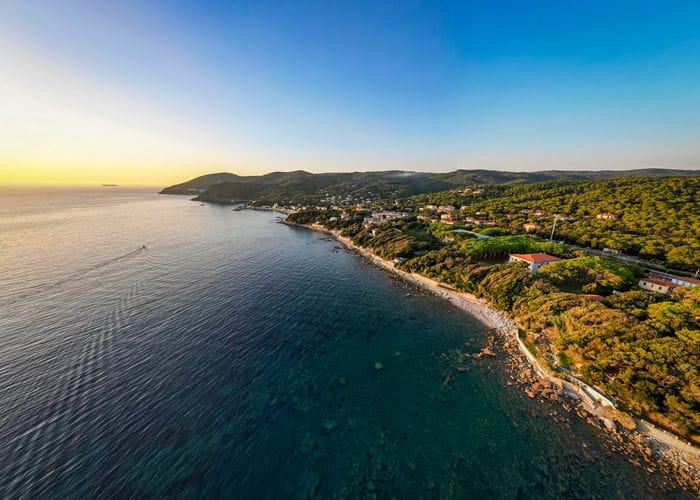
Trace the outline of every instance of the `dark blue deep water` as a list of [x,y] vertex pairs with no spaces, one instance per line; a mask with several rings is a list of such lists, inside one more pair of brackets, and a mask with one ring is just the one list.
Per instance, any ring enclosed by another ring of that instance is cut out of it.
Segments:
[[513,383],[503,359],[469,360],[466,373],[454,372],[460,352],[476,352],[487,343],[488,331],[455,308],[382,272],[318,234],[278,224],[275,214],[207,205],[145,191],[118,188],[33,190],[4,188],[0,193],[0,498],[91,498],[196,497],[253,498],[325,497],[526,498],[654,497],[659,477],[643,471],[609,449],[608,437],[571,415],[558,422],[546,416],[558,407],[534,403]]

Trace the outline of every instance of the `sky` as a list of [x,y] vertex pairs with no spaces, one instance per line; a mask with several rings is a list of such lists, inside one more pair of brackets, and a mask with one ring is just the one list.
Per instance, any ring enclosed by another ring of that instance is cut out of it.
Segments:
[[700,2],[553,0],[458,2],[236,1],[12,1],[0,2],[0,182],[129,183],[168,185],[220,170],[245,175],[301,169],[313,172],[399,169],[437,172],[478,168],[512,171],[651,168],[700,169]]

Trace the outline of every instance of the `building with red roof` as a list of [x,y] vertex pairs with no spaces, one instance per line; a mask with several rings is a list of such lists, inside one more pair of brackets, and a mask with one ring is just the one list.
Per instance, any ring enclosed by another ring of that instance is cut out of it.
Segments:
[[676,276],[664,273],[650,273],[649,275],[639,280],[638,284],[642,289],[663,294],[672,294],[676,288],[680,286],[691,287],[700,286],[700,280],[693,278]]
[[509,262],[524,262],[528,264],[528,270],[532,273],[536,273],[539,268],[550,263],[563,260],[563,259],[544,253],[536,253],[532,254],[509,254]]

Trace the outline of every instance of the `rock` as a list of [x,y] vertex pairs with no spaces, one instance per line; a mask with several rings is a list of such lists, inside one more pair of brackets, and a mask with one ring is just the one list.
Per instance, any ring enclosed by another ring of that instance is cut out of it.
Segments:
[[375,370],[382,370],[384,367],[382,363],[378,361],[374,363],[374,366]]
[[617,429],[615,423],[611,420],[607,418],[602,417],[601,420],[605,427],[608,431],[616,431]]
[[578,394],[571,392],[567,392],[565,393],[568,398],[573,401],[580,401],[581,399],[581,398]]
[[295,395],[291,397],[291,401],[293,406],[298,410],[307,413],[316,406],[309,398],[302,399]]
[[485,356],[495,357],[497,356],[493,350],[489,347],[485,347],[481,352],[482,355]]
[[376,489],[376,485],[371,481],[367,481],[366,485],[365,485],[367,490],[372,491],[373,491]]
[[490,347],[485,347],[475,356],[477,359],[481,359],[486,356],[491,357],[498,357]]
[[347,381],[345,377],[342,377],[338,379],[338,383],[342,386],[346,386],[347,385]]
[[300,444],[300,450],[302,454],[306,454],[313,450],[314,444],[313,438],[312,437],[310,433],[306,433],[303,438]]
[[308,470],[305,470],[300,477],[299,482],[299,488],[305,492],[306,492],[308,497],[313,497],[317,492],[320,481],[319,476],[313,472]]
[[337,421],[333,419],[326,419],[323,423],[323,428],[326,430],[330,431],[335,429],[338,425]]

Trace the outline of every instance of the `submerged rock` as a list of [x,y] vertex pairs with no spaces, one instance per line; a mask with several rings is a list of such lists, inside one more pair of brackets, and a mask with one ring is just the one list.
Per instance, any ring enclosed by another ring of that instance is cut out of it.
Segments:
[[338,423],[336,420],[332,419],[326,419],[323,423],[323,427],[324,429],[329,431],[333,430],[338,427]]
[[306,493],[309,498],[314,496],[317,492],[320,481],[320,477],[315,473],[306,469],[301,475],[299,481],[298,485],[301,490]]
[[302,454],[306,454],[313,450],[314,446],[313,436],[309,433],[306,433],[302,439],[300,445],[300,450]]
[[489,347],[485,347],[475,356],[476,358],[481,359],[485,357],[497,357],[496,353]]
[[384,367],[382,363],[378,361],[374,363],[374,366],[375,370],[382,370]]

